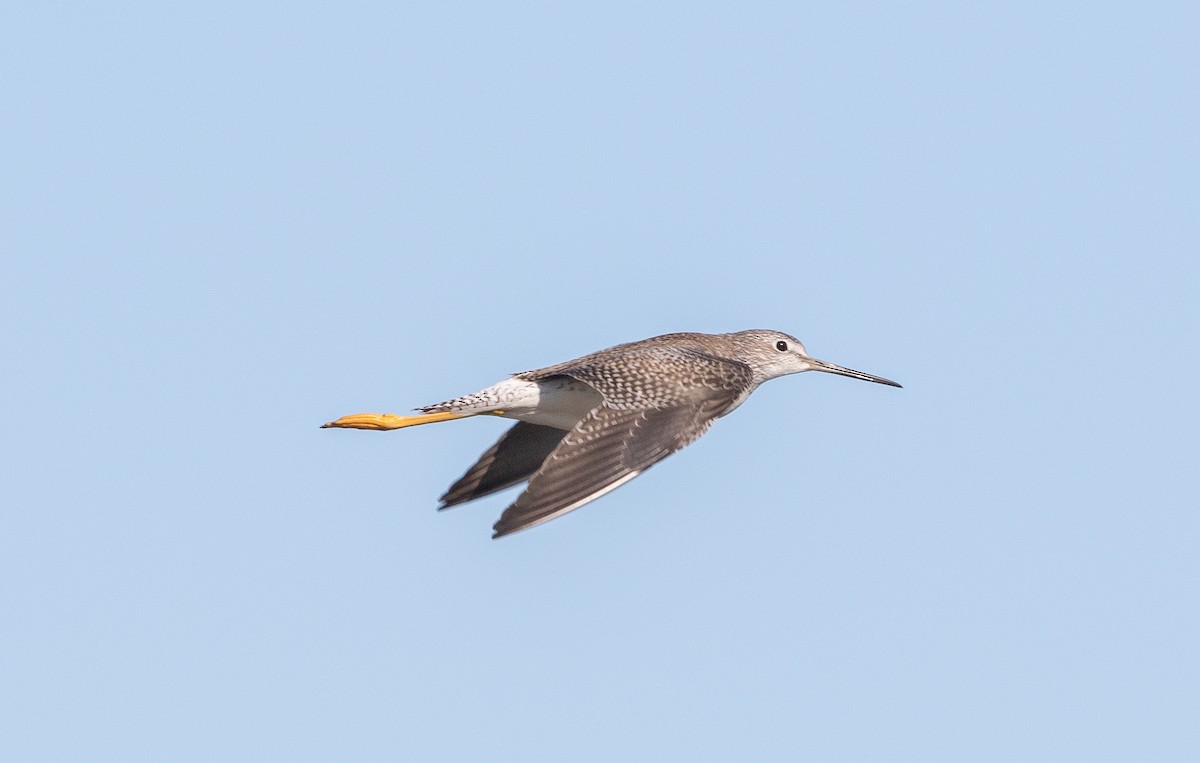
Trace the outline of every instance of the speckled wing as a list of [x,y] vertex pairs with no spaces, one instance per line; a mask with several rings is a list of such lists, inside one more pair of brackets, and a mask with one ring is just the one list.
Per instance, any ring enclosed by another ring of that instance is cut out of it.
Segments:
[[460,479],[453,484],[441,498],[439,509],[444,509],[488,495],[526,480],[540,468],[547,457],[567,434],[566,430],[524,422],[519,422],[505,433]]
[[[655,347],[592,366],[554,369],[557,374],[567,375],[594,386],[606,400],[569,431],[530,480],[528,486],[494,526],[496,538],[551,520],[602,496],[698,438],[748,391],[752,375],[745,365],[689,350]],[[664,362],[673,373],[664,374]]]

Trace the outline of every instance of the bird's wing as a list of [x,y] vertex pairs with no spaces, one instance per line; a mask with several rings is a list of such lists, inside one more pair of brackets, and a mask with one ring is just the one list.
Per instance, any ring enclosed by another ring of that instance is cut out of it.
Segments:
[[494,527],[494,539],[552,519],[592,501],[633,478],[654,464],[700,437],[737,397],[738,390],[722,390],[718,394],[710,390],[707,396],[694,396],[666,407],[641,409],[617,409],[606,402],[592,411],[567,433],[530,480],[527,488],[503,514]]
[[749,366],[739,361],[715,356],[695,347],[649,346],[635,346],[630,349],[614,348],[560,364],[515,375],[519,380],[538,381],[561,376],[569,377],[593,387],[602,395],[606,403],[615,408],[660,407],[732,390],[741,393],[751,389],[753,374]]
[[563,438],[567,434],[566,430],[524,422],[519,422],[505,433],[460,479],[453,484],[441,498],[439,509],[444,509],[485,496],[529,479]]

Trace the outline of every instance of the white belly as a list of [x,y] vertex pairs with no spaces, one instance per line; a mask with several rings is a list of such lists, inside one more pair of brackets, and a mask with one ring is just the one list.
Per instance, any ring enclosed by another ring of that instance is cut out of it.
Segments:
[[569,430],[581,419],[603,402],[602,396],[588,385],[562,377],[536,382],[513,379],[506,380],[482,392],[494,399],[493,408],[504,412],[495,414],[503,417],[556,428]]

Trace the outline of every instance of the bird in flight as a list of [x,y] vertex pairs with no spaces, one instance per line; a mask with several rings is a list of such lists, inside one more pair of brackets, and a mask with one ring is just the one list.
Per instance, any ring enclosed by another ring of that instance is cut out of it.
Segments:
[[324,424],[322,428],[387,430],[489,414],[518,421],[441,497],[441,510],[529,481],[526,488],[494,524],[494,539],[546,522],[603,496],[702,436],[715,420],[733,411],[764,381],[804,371],[823,371],[900,388],[896,382],[812,358],[797,338],[772,330],[750,330],[724,334],[674,333],[616,346],[548,367],[520,373],[480,391],[418,409],[419,415],[352,414]]

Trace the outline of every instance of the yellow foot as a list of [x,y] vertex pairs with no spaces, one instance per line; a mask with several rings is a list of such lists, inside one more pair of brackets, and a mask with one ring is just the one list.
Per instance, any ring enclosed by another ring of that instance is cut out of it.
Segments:
[[350,428],[374,430],[389,430],[468,417],[473,414],[464,414],[448,412],[438,412],[409,416],[400,416],[393,414],[377,414],[369,413],[348,415],[322,425],[321,428]]

